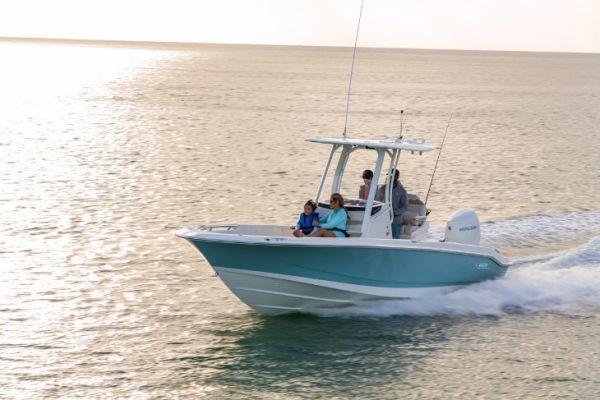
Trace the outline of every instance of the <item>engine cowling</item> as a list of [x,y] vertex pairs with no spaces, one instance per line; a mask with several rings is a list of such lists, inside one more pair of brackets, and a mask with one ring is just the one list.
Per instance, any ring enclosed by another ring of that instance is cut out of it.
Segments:
[[450,216],[448,220],[445,232],[445,242],[452,242],[476,245],[480,245],[480,224],[477,215],[474,210],[466,209],[462,209]]

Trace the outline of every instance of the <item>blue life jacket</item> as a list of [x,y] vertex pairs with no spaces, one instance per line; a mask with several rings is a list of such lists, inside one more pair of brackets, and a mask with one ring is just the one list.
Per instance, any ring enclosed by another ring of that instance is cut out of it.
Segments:
[[313,222],[315,221],[319,221],[318,213],[314,212],[307,216],[303,213],[301,213],[300,218],[298,222],[298,224],[303,233],[306,235],[310,234],[314,229]]

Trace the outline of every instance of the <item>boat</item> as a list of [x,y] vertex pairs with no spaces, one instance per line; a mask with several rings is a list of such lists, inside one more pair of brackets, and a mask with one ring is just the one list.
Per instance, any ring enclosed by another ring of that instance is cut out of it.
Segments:
[[[403,139],[403,110],[400,119],[400,135],[395,138],[360,139],[347,137],[348,112],[358,35],[363,6],[361,2],[347,96],[343,136],[336,138],[313,138],[306,141],[332,146],[315,197],[319,216],[331,211],[327,199],[334,193],[342,194],[349,218],[344,238],[317,238],[295,237],[291,226],[258,224],[208,224],[185,228],[175,233],[197,248],[227,287],[243,302],[261,314],[273,315],[297,312],[314,312],[324,308],[338,308],[364,304],[373,301],[425,297],[443,294],[476,283],[501,277],[506,273],[510,262],[495,249],[480,245],[480,226],[477,215],[473,210],[461,209],[449,217],[443,240],[430,240],[427,203],[428,192],[424,202],[416,193],[408,194],[408,210],[404,213],[399,238],[392,236],[393,207],[391,189],[401,154],[420,155],[436,149],[423,139]],[[373,175],[366,200],[356,194],[354,182],[358,166],[372,165]]]
[[[199,251],[227,287],[243,302],[261,314],[274,315],[297,312],[314,313],[321,309],[359,306],[373,301],[427,297],[447,293],[469,285],[504,276],[510,261],[494,249],[480,244],[480,225],[475,211],[466,209],[459,210],[448,218],[443,239],[430,239],[427,205],[418,194],[408,193],[408,210],[398,239],[393,239],[391,226],[393,217],[391,186],[394,170],[401,171],[400,155],[421,155],[436,149],[421,139],[383,138],[365,139],[340,137],[336,138],[308,138],[308,142],[332,146],[315,197],[320,216],[331,210],[327,201],[332,193],[342,193],[349,218],[346,238],[318,238],[294,237],[292,225],[242,224],[207,224],[184,228],[175,233],[185,239]],[[349,172],[365,165],[366,159],[373,162],[373,176],[367,200],[356,196],[356,175]]]

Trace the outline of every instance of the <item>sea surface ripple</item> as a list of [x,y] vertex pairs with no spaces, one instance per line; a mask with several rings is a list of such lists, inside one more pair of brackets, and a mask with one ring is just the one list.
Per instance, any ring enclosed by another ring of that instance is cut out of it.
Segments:
[[[303,140],[313,136],[337,136],[341,133],[351,49],[327,48],[18,41],[2,40],[0,71],[0,166],[0,398],[258,398],[281,399],[324,398],[431,399],[534,398],[597,399],[600,382],[600,55],[568,54],[359,49],[350,104],[349,133],[352,137],[398,135],[400,108],[407,114],[405,137],[422,137],[439,146],[450,114],[454,113],[430,194],[432,238],[441,237],[447,216],[460,207],[476,208],[482,222],[483,241],[508,255],[514,263],[506,277],[427,299],[366,304],[342,310],[268,318],[253,313],[226,289],[199,254],[172,232],[180,226],[211,222],[293,223],[304,201],[313,196],[328,150]],[[406,156],[402,179],[409,191],[425,194],[437,155]],[[356,167],[356,185],[360,185],[360,165]]]

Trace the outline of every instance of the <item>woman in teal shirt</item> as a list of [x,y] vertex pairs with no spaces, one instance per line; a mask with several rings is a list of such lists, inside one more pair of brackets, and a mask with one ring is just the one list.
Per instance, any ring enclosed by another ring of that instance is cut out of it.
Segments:
[[313,237],[346,237],[347,235],[346,228],[348,217],[347,213],[344,207],[344,201],[342,196],[338,193],[331,194],[330,203],[331,210],[319,223],[319,227],[308,236]]

